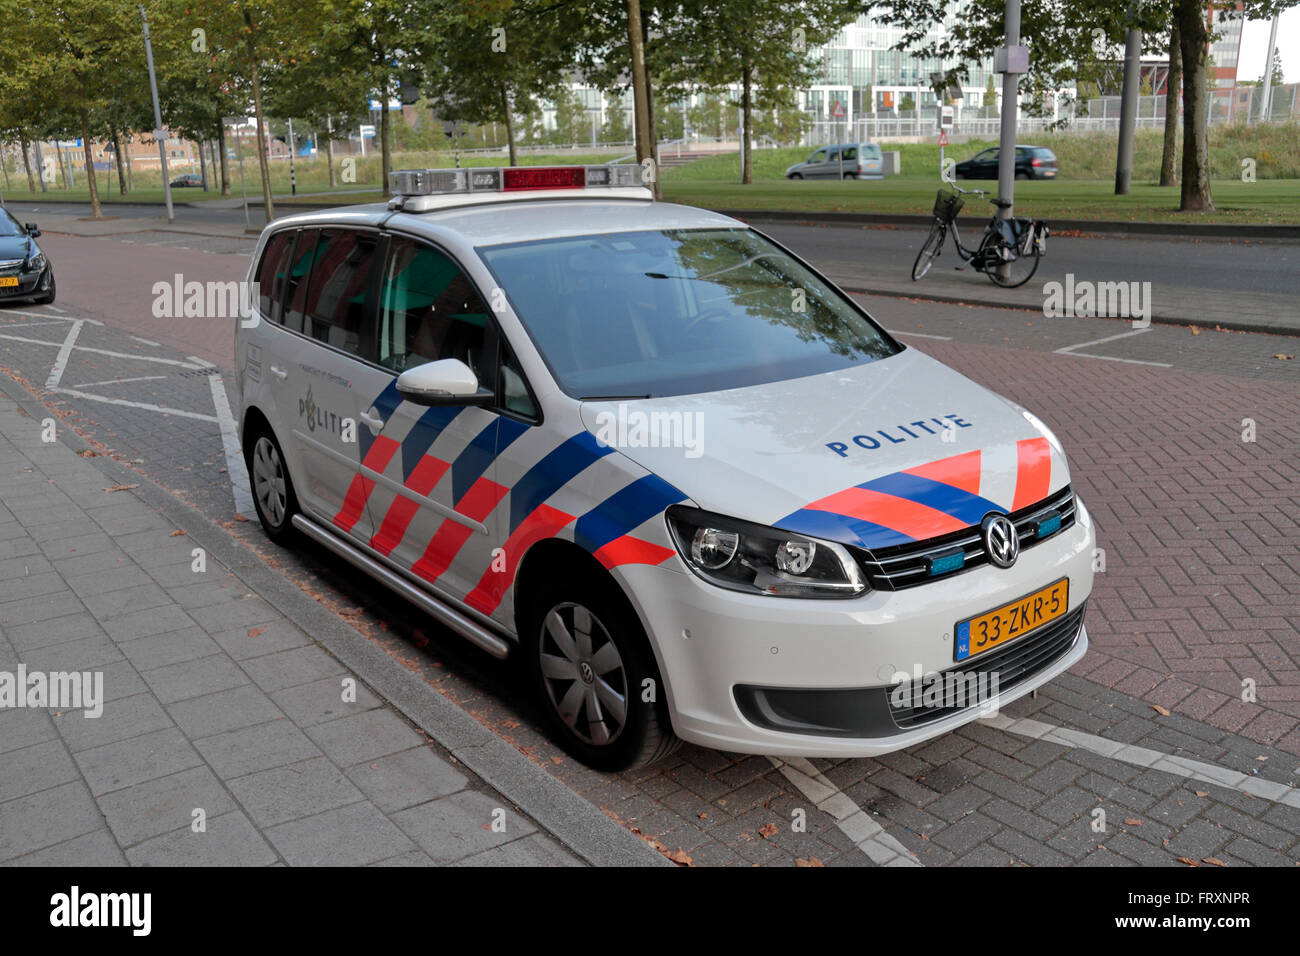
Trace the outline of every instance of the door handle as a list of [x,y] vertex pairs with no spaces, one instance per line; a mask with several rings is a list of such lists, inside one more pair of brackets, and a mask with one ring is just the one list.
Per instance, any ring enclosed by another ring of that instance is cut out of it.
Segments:
[[288,375],[287,370],[271,364],[268,369],[277,377],[282,380],[286,379]]
[[382,430],[384,423],[381,418],[371,416],[367,411],[359,414],[360,421],[367,426],[373,434],[377,434]]

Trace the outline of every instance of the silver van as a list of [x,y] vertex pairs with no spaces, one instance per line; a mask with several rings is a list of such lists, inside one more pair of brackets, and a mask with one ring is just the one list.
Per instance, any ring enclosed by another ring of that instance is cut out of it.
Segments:
[[883,157],[879,146],[871,143],[845,143],[821,146],[805,161],[790,166],[785,173],[786,178],[795,180],[804,179],[884,179]]

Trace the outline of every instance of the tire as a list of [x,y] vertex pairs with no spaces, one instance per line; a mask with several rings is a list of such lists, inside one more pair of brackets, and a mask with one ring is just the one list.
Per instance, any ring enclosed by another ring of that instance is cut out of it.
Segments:
[[295,533],[291,518],[300,510],[281,448],[269,429],[262,428],[252,434],[252,441],[244,450],[255,507],[263,529],[271,540],[279,544],[284,544],[292,539]]
[[1021,181],[1030,179],[1029,174],[1022,172],[1018,172],[1014,175],[1016,180]]
[[917,281],[927,274],[939,253],[946,235],[946,225],[936,221],[918,254],[912,268],[912,281]]
[[[1017,258],[1008,265],[1008,272],[1005,278],[999,275],[997,265],[992,265],[983,270],[994,284],[1004,288],[1015,288],[1023,285],[1030,280],[1038,268],[1040,253],[1035,244],[1030,254],[1018,254]],[[989,235],[985,240],[978,255],[981,261],[991,261],[996,255],[992,247],[1001,246],[1002,242]]]
[[803,176],[798,173],[793,173],[788,178],[792,180],[802,180]]
[[[671,729],[663,687],[646,635],[633,609],[614,584],[584,575],[584,583],[552,573],[521,611],[521,653],[549,733],[564,750],[594,770],[615,771],[646,766],[672,753],[682,744]],[[647,679],[656,692],[654,702],[641,701]],[[618,714],[621,699],[622,721]]]
[[56,294],[56,285],[54,276],[51,271],[49,278],[49,288],[47,292],[34,298],[35,304],[51,304],[55,302]]

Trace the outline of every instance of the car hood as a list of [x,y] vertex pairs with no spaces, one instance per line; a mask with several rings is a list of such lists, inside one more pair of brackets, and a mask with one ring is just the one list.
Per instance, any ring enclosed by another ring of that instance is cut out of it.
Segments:
[[26,259],[35,254],[38,250],[34,242],[27,236],[0,236],[0,260],[21,259]]
[[977,524],[991,511],[1010,512],[1041,500],[1069,483],[1067,464],[1056,440],[1015,405],[916,350],[908,348],[893,356],[852,369],[738,389],[658,399],[582,403],[582,422],[595,437],[662,478],[703,509],[861,547],[878,548],[934,537]]

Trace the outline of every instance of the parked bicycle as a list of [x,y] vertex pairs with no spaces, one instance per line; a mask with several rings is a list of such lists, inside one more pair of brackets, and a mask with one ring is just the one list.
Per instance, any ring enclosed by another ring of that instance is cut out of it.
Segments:
[[[1027,282],[1036,272],[1040,258],[1044,253],[1049,230],[1045,222],[1025,218],[1001,219],[995,214],[986,228],[978,248],[970,249],[962,244],[956,221],[957,215],[964,203],[962,195],[977,195],[987,199],[989,192],[977,189],[967,190],[952,184],[953,193],[939,190],[934,207],[935,222],[913,265],[912,277],[915,282],[925,276],[940,253],[947,234],[951,229],[957,253],[962,260],[971,262],[976,270],[984,273],[997,285],[1008,288],[1017,287]],[[1011,207],[1011,202],[1000,198],[988,198],[989,202],[999,209]]]

